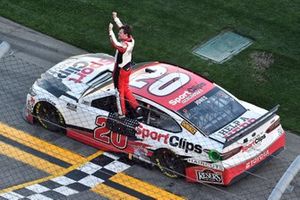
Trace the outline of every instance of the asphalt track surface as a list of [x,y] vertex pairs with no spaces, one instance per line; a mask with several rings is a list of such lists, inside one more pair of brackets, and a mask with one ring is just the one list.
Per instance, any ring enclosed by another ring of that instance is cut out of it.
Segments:
[[[93,148],[59,134],[47,131],[38,126],[33,126],[25,122],[21,115],[28,89],[41,73],[60,61],[70,56],[85,53],[85,51],[19,25],[0,17],[0,40],[6,41],[11,45],[11,49],[8,54],[13,58],[10,62],[12,66],[4,66],[9,68],[9,76],[4,76],[0,72],[0,123],[10,128],[24,131],[26,133],[46,141],[56,146],[69,150],[75,154],[83,157],[87,157],[94,154],[98,151]],[[298,136],[288,133],[287,138],[287,149],[257,170],[238,182],[228,187],[224,187],[201,184],[189,183],[182,179],[175,180],[165,177],[156,169],[150,169],[140,164],[134,164],[125,171],[126,174],[148,183],[155,185],[168,191],[188,199],[214,199],[219,200],[232,199],[267,199],[276,183],[292,161],[300,154],[300,140]],[[0,156],[0,190],[28,181],[45,177],[49,172],[19,161],[15,158],[20,154],[9,156],[2,153]],[[298,174],[296,178],[292,183],[292,187],[284,195],[282,199],[300,199],[300,175]],[[68,199],[106,199],[91,191],[87,191],[68,197]],[[0,142],[6,143],[11,141],[0,135]],[[24,175],[28,170],[31,174]],[[20,62],[25,67],[20,67]]]

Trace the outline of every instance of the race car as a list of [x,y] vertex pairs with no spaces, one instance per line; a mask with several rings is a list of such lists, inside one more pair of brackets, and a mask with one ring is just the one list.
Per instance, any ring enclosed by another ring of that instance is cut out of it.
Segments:
[[128,157],[156,165],[166,175],[174,178],[185,176],[187,181],[214,184],[229,185],[237,180],[285,148],[285,132],[280,123],[280,118],[276,113],[278,105],[269,111],[238,99],[217,84],[200,75],[185,68],[172,64],[161,62],[148,62],[135,64],[130,79],[130,88],[142,108],[142,115],[136,115],[135,111],[127,105],[129,111],[125,118],[120,118],[117,113],[115,90],[112,79],[112,73],[114,66],[114,57],[100,53],[75,56],[69,58],[57,64],[41,75],[39,79],[35,81],[28,94],[24,112],[24,116],[29,123],[36,123],[51,131],[63,131],[70,137],[97,148],[108,151],[126,153]]

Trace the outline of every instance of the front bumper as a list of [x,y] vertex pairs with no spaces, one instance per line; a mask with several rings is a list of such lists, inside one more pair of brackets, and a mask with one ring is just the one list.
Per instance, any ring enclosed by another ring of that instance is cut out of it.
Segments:
[[29,123],[32,124],[34,123],[34,118],[32,114],[28,108],[26,107],[28,106],[25,106],[22,113],[23,118]]
[[26,104],[23,109],[22,115],[25,120],[30,123],[33,124],[34,122],[33,110],[34,105],[36,102],[35,98],[29,94],[27,95]]
[[223,170],[218,170],[201,166],[195,166],[186,168],[186,177],[187,181],[192,182],[201,182],[213,184],[229,185],[243,177],[249,174],[249,172],[253,171],[263,164],[266,161],[270,159],[284,149],[286,141],[286,135],[287,134],[283,133],[277,140],[261,153],[255,157],[245,161],[240,164],[230,168],[226,168]]

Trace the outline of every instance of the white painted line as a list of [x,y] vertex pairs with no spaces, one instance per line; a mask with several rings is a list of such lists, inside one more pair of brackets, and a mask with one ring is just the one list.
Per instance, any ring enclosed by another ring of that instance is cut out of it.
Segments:
[[45,196],[41,194],[33,194],[35,195],[31,195],[27,197],[26,198],[26,199],[35,200],[52,200],[54,199]]
[[84,165],[77,169],[79,170],[86,173],[90,175],[94,173],[102,168],[103,167],[90,162],[88,162],[88,163]]
[[55,191],[62,194],[66,196],[68,196],[78,193],[78,191],[72,189],[65,186],[62,186],[53,190]]
[[37,185],[32,185],[25,188],[33,191],[36,193],[42,193],[50,190],[50,189],[39,184],[35,184]]
[[5,42],[7,41],[3,41],[1,42],[0,40],[0,58],[1,58],[9,51],[10,47],[9,43]]
[[78,182],[86,186],[90,187],[94,187],[99,184],[104,182],[105,181],[101,179],[92,175],[90,175],[84,178],[79,181]]
[[65,186],[66,185],[67,185],[77,182],[75,181],[74,180],[64,176],[60,176],[62,177],[57,177],[51,180]]
[[23,198],[25,197],[21,195],[14,192],[8,192],[10,193],[1,194],[0,196],[1,196],[9,200],[18,200]]
[[129,168],[131,166],[124,163],[120,162],[116,160],[117,161],[114,161],[104,167],[104,168],[114,172],[117,173],[121,172]]

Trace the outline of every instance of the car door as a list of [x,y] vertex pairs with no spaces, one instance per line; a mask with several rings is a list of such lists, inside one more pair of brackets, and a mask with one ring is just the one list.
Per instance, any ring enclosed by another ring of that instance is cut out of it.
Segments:
[[144,115],[143,120],[138,128],[137,133],[138,137],[143,140],[143,142],[151,146],[150,148],[154,150],[161,148],[166,148],[172,150],[175,154],[179,155],[188,156],[197,156],[201,155],[202,151],[201,141],[206,141],[204,136],[198,132],[196,128],[187,121],[180,116],[173,112],[163,108],[158,105],[152,106],[147,104],[144,108]]
[[125,135],[112,131],[107,128],[107,119],[111,113],[117,113],[116,97],[113,92],[107,92],[103,95],[99,96],[93,96],[93,98],[89,97],[84,100],[90,99],[88,103],[90,105],[88,109],[81,111],[83,112],[87,112],[93,120],[92,119],[93,124],[90,124],[93,133],[92,138],[95,144],[101,148],[117,152],[121,152],[128,151],[129,143],[130,138]]
[[147,145],[150,145],[150,148],[154,150],[158,148],[169,148],[169,138],[174,135],[178,135],[182,133],[182,128],[174,117],[169,114],[171,113],[164,112],[160,109],[156,108],[156,107],[149,104],[142,104],[143,112],[143,117],[140,121],[140,125],[137,128],[137,138]]

